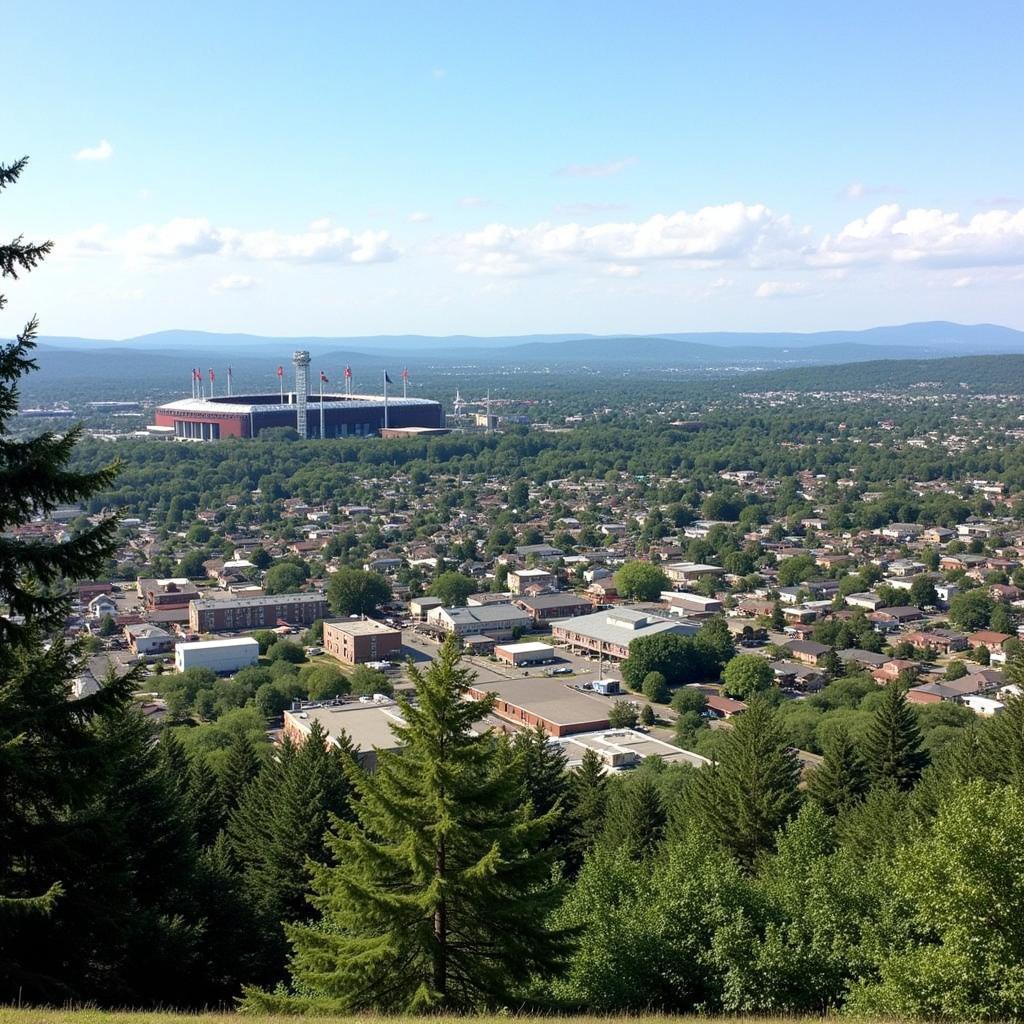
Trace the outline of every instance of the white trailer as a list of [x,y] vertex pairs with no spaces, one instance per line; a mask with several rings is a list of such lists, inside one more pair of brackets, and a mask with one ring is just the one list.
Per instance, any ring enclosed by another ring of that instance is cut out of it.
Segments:
[[177,643],[175,647],[175,666],[177,671],[182,672],[189,668],[207,668],[220,675],[229,675],[245,667],[258,664],[259,644],[255,639],[246,637],[219,640]]

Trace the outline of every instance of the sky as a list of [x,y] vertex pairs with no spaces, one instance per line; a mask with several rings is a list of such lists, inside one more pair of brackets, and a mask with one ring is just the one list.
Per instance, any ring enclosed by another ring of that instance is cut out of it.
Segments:
[[32,158],[20,183],[0,194],[0,234],[54,239],[56,250],[41,270],[12,284],[0,334],[37,311],[44,334],[120,338],[173,328],[279,335],[639,333],[715,330],[822,330],[939,319],[1024,326],[1024,80],[1019,70],[1024,4],[988,2],[641,2],[335,2],[137,3],[6,0],[0,26],[6,93],[0,108],[0,162]]

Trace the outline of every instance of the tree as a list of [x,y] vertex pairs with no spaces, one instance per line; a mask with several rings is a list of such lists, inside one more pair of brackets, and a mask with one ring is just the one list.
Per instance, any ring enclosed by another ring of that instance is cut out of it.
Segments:
[[883,696],[875,711],[863,745],[864,759],[872,785],[892,785],[901,790],[909,790],[918,780],[928,761],[927,755],[921,750],[921,736],[913,708],[907,702],[904,689],[897,684],[890,684],[883,692]]
[[[137,676],[107,680],[96,695],[69,701],[70,683],[80,668],[79,650],[63,643],[62,626],[70,607],[69,583],[98,574],[116,548],[117,520],[107,516],[63,541],[34,540],[28,544],[12,538],[13,529],[64,504],[87,500],[113,482],[115,467],[79,474],[69,467],[81,434],[81,428],[16,440],[10,435],[10,421],[18,409],[18,381],[37,366],[31,357],[38,325],[34,317],[11,342],[0,345],[0,603],[8,612],[0,616],[0,850],[0,1001],[49,998],[46,982],[60,966],[43,942],[34,945],[29,938],[47,916],[56,922],[61,914],[61,897],[82,873],[83,862],[71,844],[59,844],[59,838],[84,827],[103,782],[101,770],[110,744],[92,726],[105,715],[120,713],[128,700]],[[0,278],[15,278],[36,268],[50,251],[51,243],[30,243],[21,236],[0,245]],[[25,157],[11,165],[0,165],[0,192],[17,181],[27,164]],[[0,311],[7,303],[0,294]]]
[[571,773],[569,787],[566,799],[569,836],[567,847],[569,870],[578,870],[588,852],[593,849],[604,828],[608,796],[608,782],[600,756],[589,746],[585,751],[577,768]]
[[657,716],[650,703],[646,703],[641,710],[640,715],[640,723],[649,728],[653,726],[657,723]]
[[371,615],[391,600],[391,589],[386,579],[379,574],[354,568],[344,568],[331,575],[327,589],[327,597],[333,612],[338,615]]
[[645,675],[642,686],[642,692],[647,699],[654,703],[666,703],[670,694],[666,679],[662,673],[653,671]]
[[625,682],[634,690],[640,690],[647,675],[651,672],[660,672],[670,684],[687,683],[701,676],[701,659],[696,653],[692,639],[675,633],[663,632],[633,640],[629,646],[629,657],[622,663],[622,675]]
[[656,785],[650,773],[642,772],[627,780],[618,791],[609,809],[603,841],[615,848],[623,850],[631,859],[646,859],[656,851],[664,835],[667,816]]
[[749,700],[757,694],[770,688],[774,682],[774,674],[770,665],[764,657],[752,654],[734,656],[725,667],[723,674],[723,693],[740,700]]
[[839,656],[835,649],[830,647],[823,657],[821,665],[829,680],[834,680],[839,678],[845,674],[846,667]]
[[281,562],[271,567],[266,573],[264,580],[264,590],[269,595],[285,594],[297,592],[306,581],[308,574],[302,567],[292,562]]
[[910,589],[911,602],[918,607],[933,606],[938,605],[938,595],[932,579],[928,575],[921,574],[912,581]]
[[869,787],[867,770],[846,730],[840,727],[832,730],[825,745],[824,757],[820,765],[811,772],[807,781],[807,794],[830,816],[835,816],[847,810],[865,797]]
[[617,700],[612,703],[608,713],[608,720],[611,728],[635,728],[638,721],[638,713],[632,702],[624,700]]
[[887,942],[872,945],[877,963],[853,990],[849,1008],[859,1015],[905,1019],[1004,1020],[1018,1015],[1024,974],[1024,799],[1016,787],[993,788],[978,780],[960,786],[942,806],[931,832],[918,835],[895,856],[886,870],[882,890],[890,895],[884,916],[895,924]]
[[194,550],[183,555],[177,565],[176,572],[178,576],[191,579],[205,579],[208,575],[204,563],[206,555],[200,550]]
[[503,756],[491,735],[474,733],[472,724],[492,710],[493,700],[463,701],[472,673],[460,666],[458,645],[450,638],[428,670],[410,669],[418,703],[399,697],[403,723],[392,726],[399,752],[378,751],[376,771],[367,775],[350,764],[346,771],[357,794],[354,823],[337,822],[328,842],[334,864],[315,870],[312,901],[321,918],[316,925],[287,928],[294,950],[290,968],[298,996],[248,992],[249,1008],[328,1006],[348,1012],[372,1008],[383,1012],[461,1009],[506,1003],[524,976],[556,973],[567,948],[567,935],[548,926],[546,917],[559,892],[551,879],[552,851],[538,852],[557,820],[557,810],[538,816],[525,796],[516,762]]
[[281,923],[310,919],[313,912],[305,897],[309,877],[307,867],[309,863],[325,864],[329,859],[326,836],[332,816],[344,819],[352,817],[348,802],[349,786],[342,761],[353,756],[352,747],[343,733],[341,747],[329,741],[321,725],[315,721],[306,740],[296,747],[287,739],[276,757],[264,765],[252,784],[246,787],[226,827],[232,856],[239,867],[243,888],[252,907],[258,911],[267,935],[263,966],[270,984],[276,981],[284,963],[285,939]]
[[965,631],[972,632],[987,627],[994,607],[994,601],[986,591],[981,589],[975,589],[958,593],[954,595],[950,602],[949,609],[949,619],[952,624]]
[[114,619],[108,612],[101,618],[97,633],[101,636],[108,637],[114,635],[117,631],[117,627]]
[[1013,636],[1016,632],[1016,625],[1012,616],[1005,604],[996,602],[994,606],[989,621],[989,628],[994,631],[999,632]]
[[787,743],[773,711],[763,698],[755,698],[746,711],[734,719],[733,727],[722,740],[717,761],[698,773],[693,795],[694,812],[702,827],[725,849],[731,852],[748,870],[760,855],[773,849],[777,830],[795,813],[799,805],[798,785],[800,774],[799,764]]
[[392,683],[384,673],[371,668],[366,665],[356,665],[350,676],[351,692],[362,695],[382,694],[389,695],[393,692]]
[[724,616],[716,615],[704,623],[693,640],[694,648],[701,657],[702,663],[701,670],[706,677],[716,677],[722,669],[736,654],[735,645]]
[[967,668],[963,661],[958,659],[952,659],[948,664],[943,675],[944,680],[952,681],[964,677],[967,673]]
[[669,589],[669,580],[662,570],[650,562],[636,561],[624,564],[613,576],[618,595],[626,600],[645,601],[655,601],[660,598],[661,592]]
[[460,607],[465,605],[468,597],[477,591],[478,586],[475,580],[459,572],[449,571],[441,574],[433,580],[428,590],[429,594],[439,598],[443,603],[445,607]]
[[279,638],[268,648],[266,656],[271,663],[282,661],[294,664],[300,664],[305,661],[305,654],[301,646],[289,640]]

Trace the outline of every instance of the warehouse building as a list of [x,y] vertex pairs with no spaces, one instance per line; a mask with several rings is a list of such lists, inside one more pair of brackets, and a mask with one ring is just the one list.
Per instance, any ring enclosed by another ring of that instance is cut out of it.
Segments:
[[494,713],[500,718],[527,728],[541,727],[551,736],[556,737],[608,728],[608,715],[612,702],[606,698],[548,678],[541,677],[510,680],[470,686],[467,691],[468,699],[481,700],[493,693],[495,697]]
[[522,643],[500,645],[494,648],[494,655],[500,661],[516,667],[545,664],[549,663],[555,658],[555,651],[551,645],[539,642],[526,642]]
[[202,668],[209,669],[220,675],[231,675],[243,668],[257,664],[259,656],[259,644],[254,638],[239,638],[181,643],[175,644],[175,668],[179,673],[191,668]]
[[563,620],[552,623],[552,634],[556,643],[564,645],[575,653],[587,653],[615,660],[623,660],[629,656],[629,646],[635,639],[665,632],[691,636],[699,632],[699,625],[677,617],[669,618],[633,608],[622,607]]
[[400,658],[402,649],[402,634],[400,630],[371,619],[349,620],[325,621],[323,629],[323,648],[325,652],[343,663],[351,665]]
[[318,722],[325,732],[328,742],[337,745],[343,733],[354,747],[359,763],[364,770],[371,771],[376,767],[377,751],[397,751],[400,747],[391,726],[403,724],[398,705],[391,699],[379,695],[357,701],[333,701],[322,703],[300,702],[291,710],[284,713],[283,733],[299,745],[307,739],[314,722]]
[[191,631],[200,633],[221,632],[243,632],[255,629],[272,629],[281,625],[294,626],[309,626],[318,619],[326,618],[329,610],[326,598],[322,592],[310,592],[218,600],[192,600],[189,605],[189,626]]

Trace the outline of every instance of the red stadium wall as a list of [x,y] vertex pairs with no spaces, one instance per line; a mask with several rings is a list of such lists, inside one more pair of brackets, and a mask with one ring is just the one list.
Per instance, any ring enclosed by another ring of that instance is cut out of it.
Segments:
[[249,437],[249,421],[247,416],[228,415],[216,416],[193,413],[185,414],[168,413],[157,410],[155,414],[155,424],[161,426],[174,427],[176,422],[208,423],[218,423],[220,430],[220,437]]

